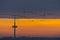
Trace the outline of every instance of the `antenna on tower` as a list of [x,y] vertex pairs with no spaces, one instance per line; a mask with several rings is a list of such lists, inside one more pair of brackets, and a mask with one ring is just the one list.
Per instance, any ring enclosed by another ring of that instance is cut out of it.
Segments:
[[16,16],[14,16],[14,25],[12,26],[14,29],[14,40],[16,39],[16,27],[17,29],[16,22]]
[[44,19],[46,16],[46,8],[45,10],[44,8],[43,13]]
[[44,11],[42,12],[44,12],[43,16],[47,15],[45,13],[45,8]]

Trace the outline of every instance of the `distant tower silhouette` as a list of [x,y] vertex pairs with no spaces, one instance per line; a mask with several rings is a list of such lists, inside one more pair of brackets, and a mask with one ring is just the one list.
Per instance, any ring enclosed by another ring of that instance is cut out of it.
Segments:
[[14,39],[16,39],[16,27],[17,29],[16,22],[16,17],[14,15],[14,25],[12,26],[14,29]]

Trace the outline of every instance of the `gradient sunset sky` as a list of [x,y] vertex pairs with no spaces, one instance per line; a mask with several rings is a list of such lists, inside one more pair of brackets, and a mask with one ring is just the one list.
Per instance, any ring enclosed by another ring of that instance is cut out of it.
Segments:
[[[7,37],[12,36],[13,36],[13,30],[12,25],[13,27],[13,18],[12,20],[13,15],[15,15],[20,18],[18,19],[16,19],[16,25],[18,26],[16,34],[17,34],[17,37],[25,36],[26,38],[26,36],[29,37],[60,37],[60,0],[0,0],[0,37],[4,37],[9,36]],[[47,15],[43,16],[45,12],[45,14]]]
[[[18,26],[17,31],[16,35],[17,33],[17,37],[25,36],[26,37],[59,37],[60,35],[60,19],[31,19],[23,18],[21,19],[16,19],[16,25]],[[2,37],[9,36],[7,37],[12,36],[13,36],[13,27],[12,29],[13,23],[13,19],[4,18],[0,18],[0,37]]]

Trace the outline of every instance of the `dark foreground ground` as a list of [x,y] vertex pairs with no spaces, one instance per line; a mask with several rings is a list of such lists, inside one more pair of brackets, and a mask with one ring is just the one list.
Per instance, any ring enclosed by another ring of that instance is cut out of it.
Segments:
[[[16,40],[60,40],[60,38],[48,38],[42,37],[44,38],[40,37],[20,37],[15,39]],[[15,40],[11,37],[6,37],[4,38],[0,38],[0,40]]]

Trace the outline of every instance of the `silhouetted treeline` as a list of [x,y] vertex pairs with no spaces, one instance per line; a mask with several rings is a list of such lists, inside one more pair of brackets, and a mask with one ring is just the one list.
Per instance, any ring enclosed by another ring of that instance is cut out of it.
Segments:
[[[60,38],[52,38],[40,37],[20,37],[15,39],[16,40],[60,40]],[[5,38],[0,38],[0,40],[14,40],[14,38],[10,37],[3,37]]]

